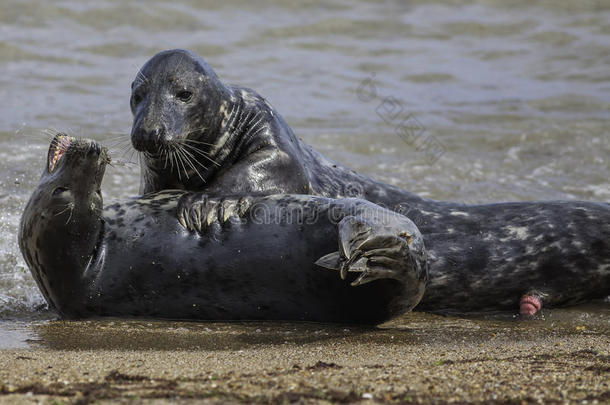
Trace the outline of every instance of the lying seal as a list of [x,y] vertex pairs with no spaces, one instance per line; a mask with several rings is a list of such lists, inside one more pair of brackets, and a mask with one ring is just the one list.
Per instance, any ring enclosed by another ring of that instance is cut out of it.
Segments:
[[[24,257],[47,302],[64,317],[114,316],[220,320],[249,319],[297,320],[376,324],[409,310],[418,303],[424,291],[427,274],[426,254],[420,233],[408,218],[361,200],[352,199],[334,200],[319,197],[282,195],[266,197],[207,198],[204,204],[191,204],[191,211],[185,215],[175,212],[179,199],[189,198],[188,192],[178,190],[161,192],[103,207],[100,186],[108,158],[104,149],[94,142],[57,135],[50,146],[45,170],[25,209],[20,226],[19,243]],[[323,267],[341,271],[326,271]]]
[[[141,192],[146,193],[168,188],[177,188],[216,194],[241,194],[301,193],[336,198],[346,197],[353,190],[359,190],[358,196],[404,214],[414,221],[423,235],[430,259],[430,284],[418,309],[435,311],[460,312],[519,309],[525,315],[535,313],[543,305],[564,305],[607,296],[610,290],[610,205],[601,203],[575,202],[534,202],[470,205],[430,200],[364,176],[329,160],[298,139],[276,110],[253,90],[222,84],[212,69],[198,56],[186,50],[171,50],[157,54],[143,66],[132,86],[131,108],[133,113],[132,145],[141,152],[142,166]],[[180,210],[190,210],[181,203]]]

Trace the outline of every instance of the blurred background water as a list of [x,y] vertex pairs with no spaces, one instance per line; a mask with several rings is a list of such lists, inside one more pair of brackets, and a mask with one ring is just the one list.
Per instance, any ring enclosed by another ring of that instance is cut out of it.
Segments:
[[[207,60],[225,82],[249,86],[268,98],[301,138],[330,157],[356,170],[430,198],[469,202],[552,199],[610,200],[610,1],[378,1],[245,1],[227,2],[186,0],[127,2],[116,0],[38,2],[21,0],[2,0],[0,12],[0,319],[28,319],[48,316],[34,311],[43,301],[21,257],[16,240],[20,214],[44,167],[49,138],[45,131],[58,130],[115,144],[118,136],[128,139],[131,125],[129,106],[130,84],[140,66],[156,52],[171,48],[191,48]],[[103,189],[106,201],[138,194],[138,166],[118,166],[108,170]],[[405,120],[414,124],[421,139],[434,141],[438,152],[433,158],[417,144],[397,136],[397,127]],[[126,145],[117,154],[127,160],[132,154]],[[363,84],[373,84],[374,92],[362,93]]]

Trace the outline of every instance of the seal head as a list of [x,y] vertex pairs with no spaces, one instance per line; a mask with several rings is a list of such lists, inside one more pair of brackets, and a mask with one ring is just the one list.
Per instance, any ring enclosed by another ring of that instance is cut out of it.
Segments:
[[[142,67],[132,85],[131,110],[134,118],[131,135],[131,141],[134,148],[141,152],[140,157],[143,161],[143,184],[152,183],[156,185],[155,190],[174,188],[188,188],[189,181],[204,183],[220,165],[219,158],[212,153],[220,148],[218,144],[224,122],[220,112],[227,109],[227,102],[231,97],[210,66],[197,55],[187,50],[171,50],[158,53]],[[158,171],[175,173],[176,181],[168,183],[160,183],[154,180]],[[144,188],[140,191],[144,193],[154,190]],[[223,144],[229,139],[222,139]]]
[[132,85],[132,93],[130,101],[131,110],[134,117],[131,139],[135,149],[153,154],[159,153],[159,148],[167,143],[180,140],[195,132],[201,132],[218,120],[219,101],[223,87],[212,69],[197,55],[187,50],[169,50],[157,54],[142,67]]
[[38,186],[27,204],[20,224],[19,241],[21,250],[40,289],[51,307],[55,307],[61,313],[70,313],[71,309],[56,305],[59,301],[58,296],[74,295],[78,292],[81,275],[64,270],[73,268],[85,269],[95,253],[100,236],[103,230],[101,184],[108,158],[105,149],[94,142],[76,139],[62,134],[57,134],[51,143],[47,157],[47,162]]

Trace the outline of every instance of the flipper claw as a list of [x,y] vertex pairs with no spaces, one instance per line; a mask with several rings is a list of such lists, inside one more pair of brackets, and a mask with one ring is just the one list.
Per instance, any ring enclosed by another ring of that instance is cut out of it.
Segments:
[[234,219],[240,219],[244,216],[251,205],[251,200],[247,198],[239,198],[225,197],[218,199],[209,198],[205,193],[186,193],[179,199],[177,207],[177,218],[180,224],[188,231],[202,233],[215,224],[223,225],[228,222],[233,222]]
[[[372,221],[352,216],[347,216],[339,224],[339,251],[328,254],[319,259],[316,264],[322,267],[339,271],[341,279],[346,279],[349,273],[361,273],[350,285],[359,286],[380,279],[395,279],[403,282],[414,283],[425,282],[427,278],[427,259],[421,235],[417,232],[413,232],[414,226],[407,218],[402,217],[412,228],[405,231],[399,222],[393,226],[381,225],[376,227]],[[412,242],[419,237],[419,243]]]

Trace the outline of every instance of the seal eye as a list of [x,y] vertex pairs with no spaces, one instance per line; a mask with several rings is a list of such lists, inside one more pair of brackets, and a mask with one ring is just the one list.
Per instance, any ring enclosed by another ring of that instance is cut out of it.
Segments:
[[135,105],[139,104],[142,100],[142,96],[138,94],[136,94],[132,96],[132,100],[134,105]]
[[184,90],[177,93],[176,96],[180,101],[187,102],[191,99],[192,95],[192,92],[185,90]]
[[69,191],[69,189],[64,187],[58,187],[54,189],[52,193],[52,196],[56,196],[67,191]]

